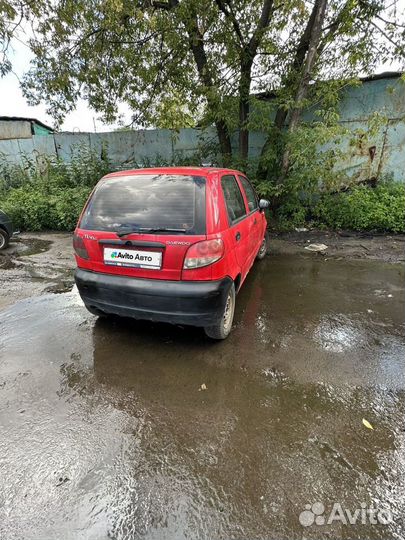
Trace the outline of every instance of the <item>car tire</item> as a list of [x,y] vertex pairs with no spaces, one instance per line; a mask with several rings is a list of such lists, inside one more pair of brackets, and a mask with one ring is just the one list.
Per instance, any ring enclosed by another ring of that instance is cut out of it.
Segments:
[[257,260],[263,260],[267,254],[268,250],[268,246],[269,242],[268,233],[266,232],[263,239],[262,243],[256,257]]
[[204,328],[206,335],[210,338],[216,340],[223,340],[227,338],[232,328],[232,324],[234,316],[235,306],[235,286],[233,282],[229,289],[226,300],[223,313],[220,322],[215,325]]
[[90,306],[85,304],[86,309],[93,315],[100,317],[106,317],[109,315],[107,314],[101,310],[93,306]]
[[7,248],[7,247],[9,243],[9,235],[5,230],[0,228],[0,250]]

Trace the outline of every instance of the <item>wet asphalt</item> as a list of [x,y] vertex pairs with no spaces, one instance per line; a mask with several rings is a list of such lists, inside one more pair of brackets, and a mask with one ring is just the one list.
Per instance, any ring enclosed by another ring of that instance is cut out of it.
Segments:
[[[233,332],[225,342],[213,343],[200,330],[116,319],[98,320],[86,312],[75,290],[62,294],[49,294],[24,300],[0,312],[0,539],[242,539],[405,538],[405,266],[367,261],[326,260],[322,257],[275,255],[254,266],[238,297]],[[351,525],[338,517],[329,523],[333,505],[339,504],[343,512],[374,508],[385,513],[385,523],[372,524],[364,516]],[[374,429],[365,427],[364,418]]]

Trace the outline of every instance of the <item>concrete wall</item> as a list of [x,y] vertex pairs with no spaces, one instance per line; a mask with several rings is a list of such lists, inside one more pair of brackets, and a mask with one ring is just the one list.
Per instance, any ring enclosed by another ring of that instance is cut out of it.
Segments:
[[94,150],[100,155],[105,151],[113,167],[118,169],[145,164],[149,161],[152,165],[154,159],[170,161],[179,153],[186,157],[193,155],[201,144],[216,140],[214,130],[183,129],[178,132],[169,130],[151,130],[123,131],[99,133],[56,133],[48,136],[34,135],[29,139],[16,139],[4,141],[0,141],[0,158],[11,163],[20,163],[24,154],[39,159],[43,156],[58,156],[69,163],[76,149],[89,148]]
[[[339,145],[344,152],[344,158],[337,163],[337,168],[360,180],[385,175],[391,175],[398,181],[405,181],[405,84],[397,78],[376,80],[367,82],[358,87],[347,87],[340,104],[340,116],[342,125],[348,129],[350,134]],[[100,155],[104,148],[114,169],[122,169],[139,166],[159,164],[162,160],[171,163],[179,153],[184,157],[192,156],[200,146],[210,142],[216,144],[216,131],[212,128],[207,130],[189,129],[182,129],[178,132],[169,130],[151,130],[123,131],[103,133],[55,133],[46,137],[35,135],[28,139],[0,140],[0,158],[13,163],[20,163],[24,154],[36,158],[39,162],[42,156],[56,155],[67,161],[71,159],[74,148],[87,147],[94,149]],[[263,133],[253,132],[250,137],[249,152],[250,158],[259,156],[265,137]],[[376,134],[370,136],[368,121],[377,112],[385,117]],[[308,110],[304,115],[304,120],[309,121],[315,118],[314,110]],[[233,148],[237,149],[237,134],[233,134],[232,141]]]
[[[201,147],[207,144],[217,144],[216,134],[214,129],[203,130],[187,128],[178,131],[170,130],[151,130],[123,131],[100,133],[55,133],[46,137],[34,135],[29,139],[17,139],[5,141],[0,141],[0,158],[11,163],[20,163],[24,154],[39,159],[43,156],[58,156],[69,163],[76,149],[85,148],[93,149],[100,155],[105,151],[114,169],[120,169],[145,165],[163,162],[172,162],[180,155],[185,158],[193,156]],[[249,152],[251,156],[258,156],[264,140],[264,134],[252,132],[250,140]],[[237,133],[232,137],[232,144],[236,150],[237,144]]]
[[18,120],[19,121],[4,120],[0,120],[0,140],[14,139],[21,138],[30,138],[32,134],[31,131],[31,122]]
[[[388,78],[364,82],[360,87],[348,87],[344,92],[339,106],[340,122],[350,133],[339,146],[344,152],[345,158],[338,164],[338,168],[359,179],[379,178],[383,175],[391,175],[395,180],[405,182],[405,82],[398,78]],[[370,127],[371,118],[377,113],[382,116],[379,128],[375,134],[371,134]],[[314,120],[314,110],[308,110],[304,116],[304,120]]]

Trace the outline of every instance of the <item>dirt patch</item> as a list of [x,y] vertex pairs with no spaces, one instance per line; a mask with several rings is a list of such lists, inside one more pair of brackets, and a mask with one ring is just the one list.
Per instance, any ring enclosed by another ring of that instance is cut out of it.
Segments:
[[[18,300],[49,292],[60,293],[68,291],[74,285],[73,274],[75,266],[72,245],[72,235],[68,233],[24,233],[12,240],[8,249],[0,253],[0,310]],[[395,263],[405,261],[405,235],[376,235],[346,232],[329,232],[312,230],[289,233],[270,233],[270,255],[298,255],[309,257],[329,259],[369,259]],[[325,244],[328,248],[318,253],[309,251],[304,248],[312,244]]]
[[73,286],[73,272],[75,265],[72,249],[72,235],[68,233],[26,233],[13,238],[8,249],[0,253],[0,310],[18,300],[48,292],[65,292]]
[[[405,261],[405,235],[389,235],[365,233],[358,233],[347,231],[336,232],[328,231],[310,230],[306,231],[297,231],[285,233],[270,233],[270,252],[277,254],[304,254],[315,257],[350,259],[362,259],[379,260],[385,262],[397,263]],[[312,253],[306,248],[312,244],[325,244],[327,249]]]
[[4,255],[0,254],[0,269],[4,270],[8,270],[14,268],[16,266],[11,257],[7,255]]

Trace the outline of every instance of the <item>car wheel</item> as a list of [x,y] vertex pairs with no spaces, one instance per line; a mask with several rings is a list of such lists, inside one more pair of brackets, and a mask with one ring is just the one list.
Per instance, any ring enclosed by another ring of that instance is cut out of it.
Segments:
[[227,296],[225,304],[224,309],[220,322],[213,326],[205,327],[205,332],[207,336],[213,339],[218,340],[222,340],[226,338],[229,334],[231,330],[234,316],[235,306],[235,287],[233,283],[232,283]]
[[266,231],[262,243],[256,257],[257,260],[262,260],[267,255],[268,245],[268,235]]
[[101,310],[93,306],[87,305],[85,304],[86,309],[93,315],[100,317],[107,317],[107,314]]
[[0,229],[0,250],[4,249],[8,246],[9,242],[9,236],[7,232],[3,229]]

